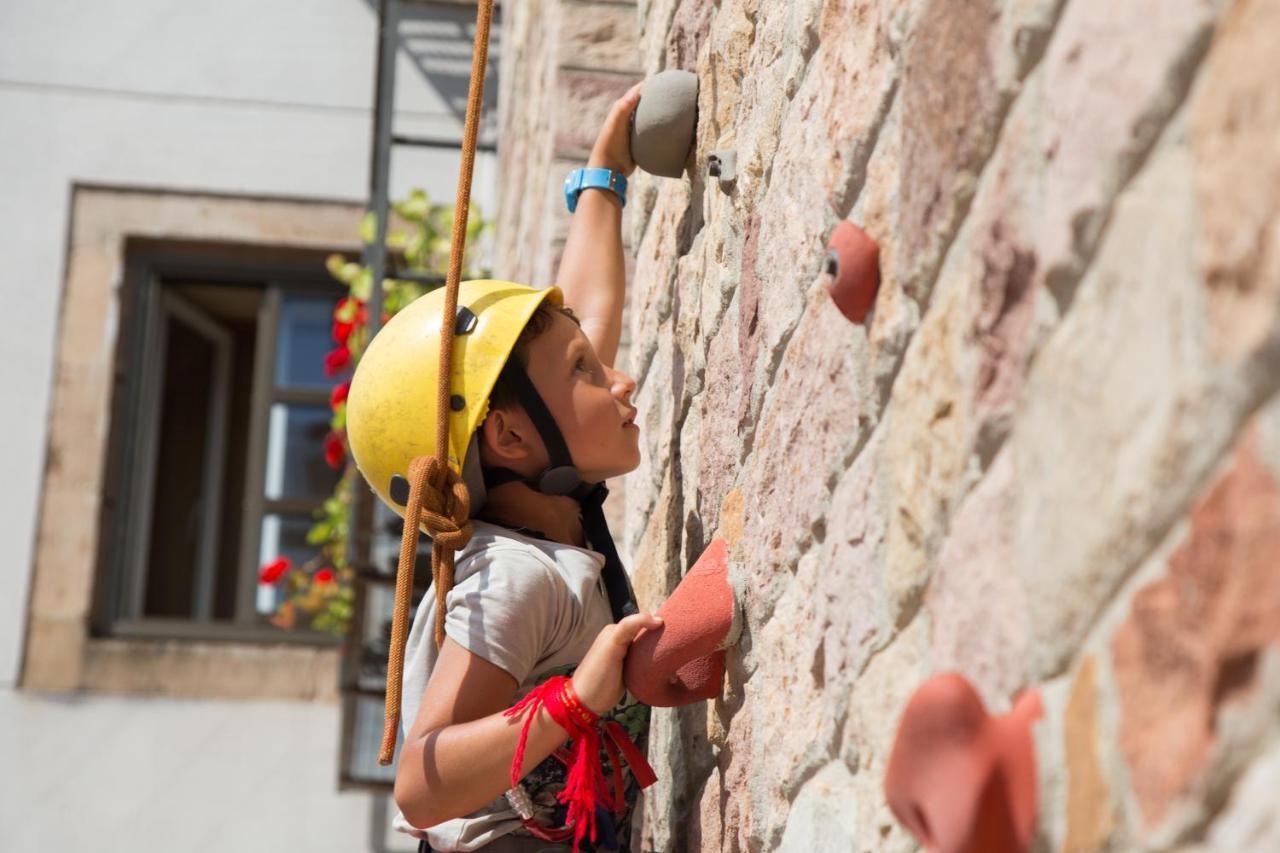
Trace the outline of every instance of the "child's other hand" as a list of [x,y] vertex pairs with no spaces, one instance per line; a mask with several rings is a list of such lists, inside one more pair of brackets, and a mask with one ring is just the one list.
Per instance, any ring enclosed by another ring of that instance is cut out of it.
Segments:
[[599,133],[588,162],[588,167],[612,169],[628,176],[635,170],[636,166],[630,152],[630,119],[640,100],[640,89],[642,84],[637,83],[615,102]]
[[613,708],[623,696],[622,664],[631,643],[642,630],[659,628],[663,623],[662,619],[651,614],[639,613],[627,617],[602,629],[574,673],[572,679],[573,687],[579,698],[595,714],[604,714]]

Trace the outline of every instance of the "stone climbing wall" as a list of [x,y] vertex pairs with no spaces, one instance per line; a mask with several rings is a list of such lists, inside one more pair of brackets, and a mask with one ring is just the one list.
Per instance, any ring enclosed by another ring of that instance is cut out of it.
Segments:
[[[656,608],[711,538],[726,538],[746,625],[719,701],[657,714],[649,752],[662,780],[646,797],[646,850],[900,850],[915,846],[886,808],[880,786],[897,719],[908,696],[927,675],[949,668],[967,674],[996,713],[1025,685],[1043,690],[1047,717],[1037,729],[1045,849],[1280,849],[1280,405],[1280,92],[1274,81],[1280,0],[641,0],[638,64],[647,74],[674,67],[696,71],[701,82],[697,162],[714,149],[736,149],[739,177],[726,192],[699,167],[682,181],[636,175],[627,223],[633,254],[630,368],[637,379],[645,462],[627,481],[627,538],[643,603]],[[882,291],[865,325],[852,325],[832,306],[821,277],[825,241],[842,219],[861,225],[881,245]]]

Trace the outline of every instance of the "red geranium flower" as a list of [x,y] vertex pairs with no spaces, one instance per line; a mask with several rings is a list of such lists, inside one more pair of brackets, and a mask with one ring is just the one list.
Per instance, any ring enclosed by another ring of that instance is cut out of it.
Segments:
[[[367,320],[367,310],[363,301],[349,297],[344,297],[335,305],[334,316],[335,321],[357,326],[363,325]],[[347,315],[353,303],[356,307],[350,321],[345,321],[340,318]]]
[[345,402],[349,393],[350,381],[341,383],[333,388],[331,392],[330,401],[331,409],[336,409],[337,406]]
[[286,557],[281,557],[271,563],[264,566],[260,569],[259,581],[263,584],[272,584],[279,580],[291,567],[291,561]]
[[326,375],[332,377],[343,371],[350,363],[351,359],[351,355],[350,351],[345,344],[325,355],[325,369]]
[[345,461],[345,449],[340,435],[335,432],[330,432],[326,437],[324,447],[325,462],[332,468],[337,468]]
[[332,326],[332,338],[339,344],[345,345],[347,342],[354,327],[352,323],[346,323],[335,320]]
[[333,582],[335,578],[335,572],[330,568],[326,567],[316,572],[314,576],[315,583],[325,584]]

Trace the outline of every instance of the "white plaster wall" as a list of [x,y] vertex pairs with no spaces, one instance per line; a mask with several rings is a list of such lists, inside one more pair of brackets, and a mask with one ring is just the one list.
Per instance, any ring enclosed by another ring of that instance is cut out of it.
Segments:
[[[333,706],[283,702],[225,702],[113,697],[48,697],[7,689],[0,696],[0,844],[0,849],[15,852],[94,850],[100,853],[145,853],[182,850],[186,853],[354,853],[369,850],[371,799],[368,794],[336,795],[333,747],[337,738],[337,711]],[[402,841],[396,849],[415,849]]]
[[[78,182],[266,196],[364,201],[367,193],[376,27],[375,12],[365,0],[226,0],[211,4],[177,4],[161,0],[123,0],[94,4],[64,0],[0,1],[0,294],[6,317],[0,337],[0,378],[6,399],[0,425],[0,761],[0,845],[6,850],[354,851],[371,849],[371,797],[336,793],[337,707],[329,704],[179,701],[91,696],[53,698],[16,692],[43,466],[71,187]],[[397,127],[456,139],[459,122],[413,63],[402,55],[398,64]],[[423,185],[434,198],[453,201],[458,156],[448,151],[404,150],[393,160],[393,195]],[[487,214],[493,211],[493,157],[484,154],[477,161],[475,200]],[[467,75],[470,48],[463,40],[429,66],[435,72]],[[440,25],[426,35],[432,39],[469,38],[459,25]],[[474,13],[461,7],[460,22]]]
[[[125,0],[96,4],[57,0],[0,3],[0,259],[5,271],[0,286],[10,321],[0,339],[0,374],[9,404],[0,425],[0,648],[0,685],[12,685],[17,679],[41,475],[70,188],[76,182],[362,201],[367,195],[376,19],[365,0],[224,0],[215,4],[175,4],[159,0]],[[397,127],[452,138],[459,135],[456,118],[403,54],[398,65]],[[453,201],[458,157],[451,151],[400,149],[393,160],[393,195],[423,185],[434,198]],[[478,158],[474,197],[484,212],[493,211],[493,157]],[[465,74],[469,69],[469,46],[459,41],[432,69]],[[442,40],[461,31],[445,24],[433,32]]]

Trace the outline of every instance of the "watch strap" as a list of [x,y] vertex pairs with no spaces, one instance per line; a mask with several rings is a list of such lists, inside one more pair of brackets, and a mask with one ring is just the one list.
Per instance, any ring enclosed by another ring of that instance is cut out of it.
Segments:
[[566,204],[570,213],[575,212],[579,196],[584,189],[593,188],[610,190],[617,195],[621,204],[625,207],[626,201],[627,179],[622,173],[604,168],[580,168],[571,171],[565,180],[564,188]]

